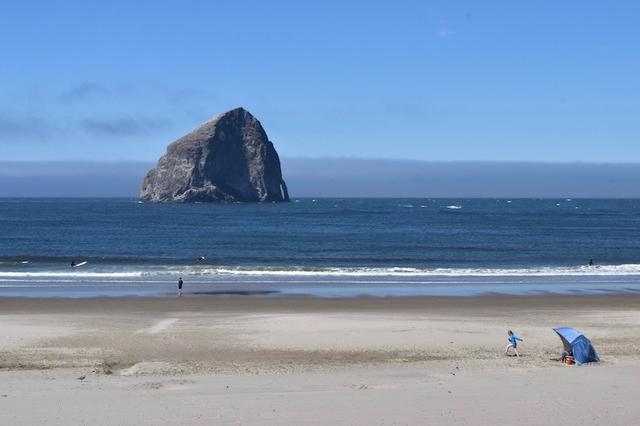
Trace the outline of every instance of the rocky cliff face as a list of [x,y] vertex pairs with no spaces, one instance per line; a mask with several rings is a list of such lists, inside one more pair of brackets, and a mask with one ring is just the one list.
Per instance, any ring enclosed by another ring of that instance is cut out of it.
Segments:
[[197,129],[169,145],[166,154],[161,157],[156,167],[150,170],[142,182],[140,197],[141,201],[156,202],[249,202],[289,201],[286,185],[282,177],[279,157],[259,121],[242,107],[227,112],[207,122]]

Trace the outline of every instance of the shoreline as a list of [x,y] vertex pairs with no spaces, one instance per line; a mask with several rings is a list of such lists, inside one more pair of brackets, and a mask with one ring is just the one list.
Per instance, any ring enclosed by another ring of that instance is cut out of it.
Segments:
[[[268,279],[264,277],[250,280],[219,277],[185,277],[184,294],[190,296],[252,296],[268,298],[289,297],[347,298],[370,297],[444,297],[448,296],[471,297],[499,294],[516,296],[561,295],[604,295],[611,294],[640,295],[640,276],[593,276],[523,277],[433,277],[428,279],[407,277],[401,278],[321,279]],[[176,280],[134,280],[86,281],[82,279],[52,280],[0,280],[0,297],[63,298],[116,297],[174,297],[176,290]]]

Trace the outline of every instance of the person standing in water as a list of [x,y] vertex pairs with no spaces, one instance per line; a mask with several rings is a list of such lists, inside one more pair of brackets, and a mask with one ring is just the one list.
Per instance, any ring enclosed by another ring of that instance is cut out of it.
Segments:
[[589,266],[593,266],[594,265],[593,260],[594,259],[590,259],[588,264]]
[[178,294],[177,292],[178,297],[180,297],[182,296],[182,292],[183,282],[182,277],[179,277],[178,284]]
[[505,355],[507,355],[510,348],[514,348],[515,356],[519,357],[519,354],[517,350],[517,342],[520,341],[524,341],[518,336],[514,335],[513,331],[509,330],[508,333],[508,338],[509,344],[506,346],[505,351]]

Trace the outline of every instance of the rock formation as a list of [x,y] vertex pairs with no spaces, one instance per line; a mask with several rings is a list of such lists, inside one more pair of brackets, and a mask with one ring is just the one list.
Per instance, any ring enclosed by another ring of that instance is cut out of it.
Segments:
[[142,183],[140,197],[141,201],[158,202],[251,202],[289,201],[286,185],[282,177],[279,157],[259,121],[242,107],[227,112],[205,123],[200,127],[169,145],[166,154],[159,159],[157,166],[148,172]]

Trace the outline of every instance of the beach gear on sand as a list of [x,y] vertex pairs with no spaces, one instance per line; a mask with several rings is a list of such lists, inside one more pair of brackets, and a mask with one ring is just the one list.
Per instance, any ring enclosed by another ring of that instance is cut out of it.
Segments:
[[564,346],[564,351],[571,354],[577,365],[592,362],[598,362],[599,358],[593,346],[588,338],[575,329],[568,327],[560,327],[552,329],[558,334],[562,341]]

